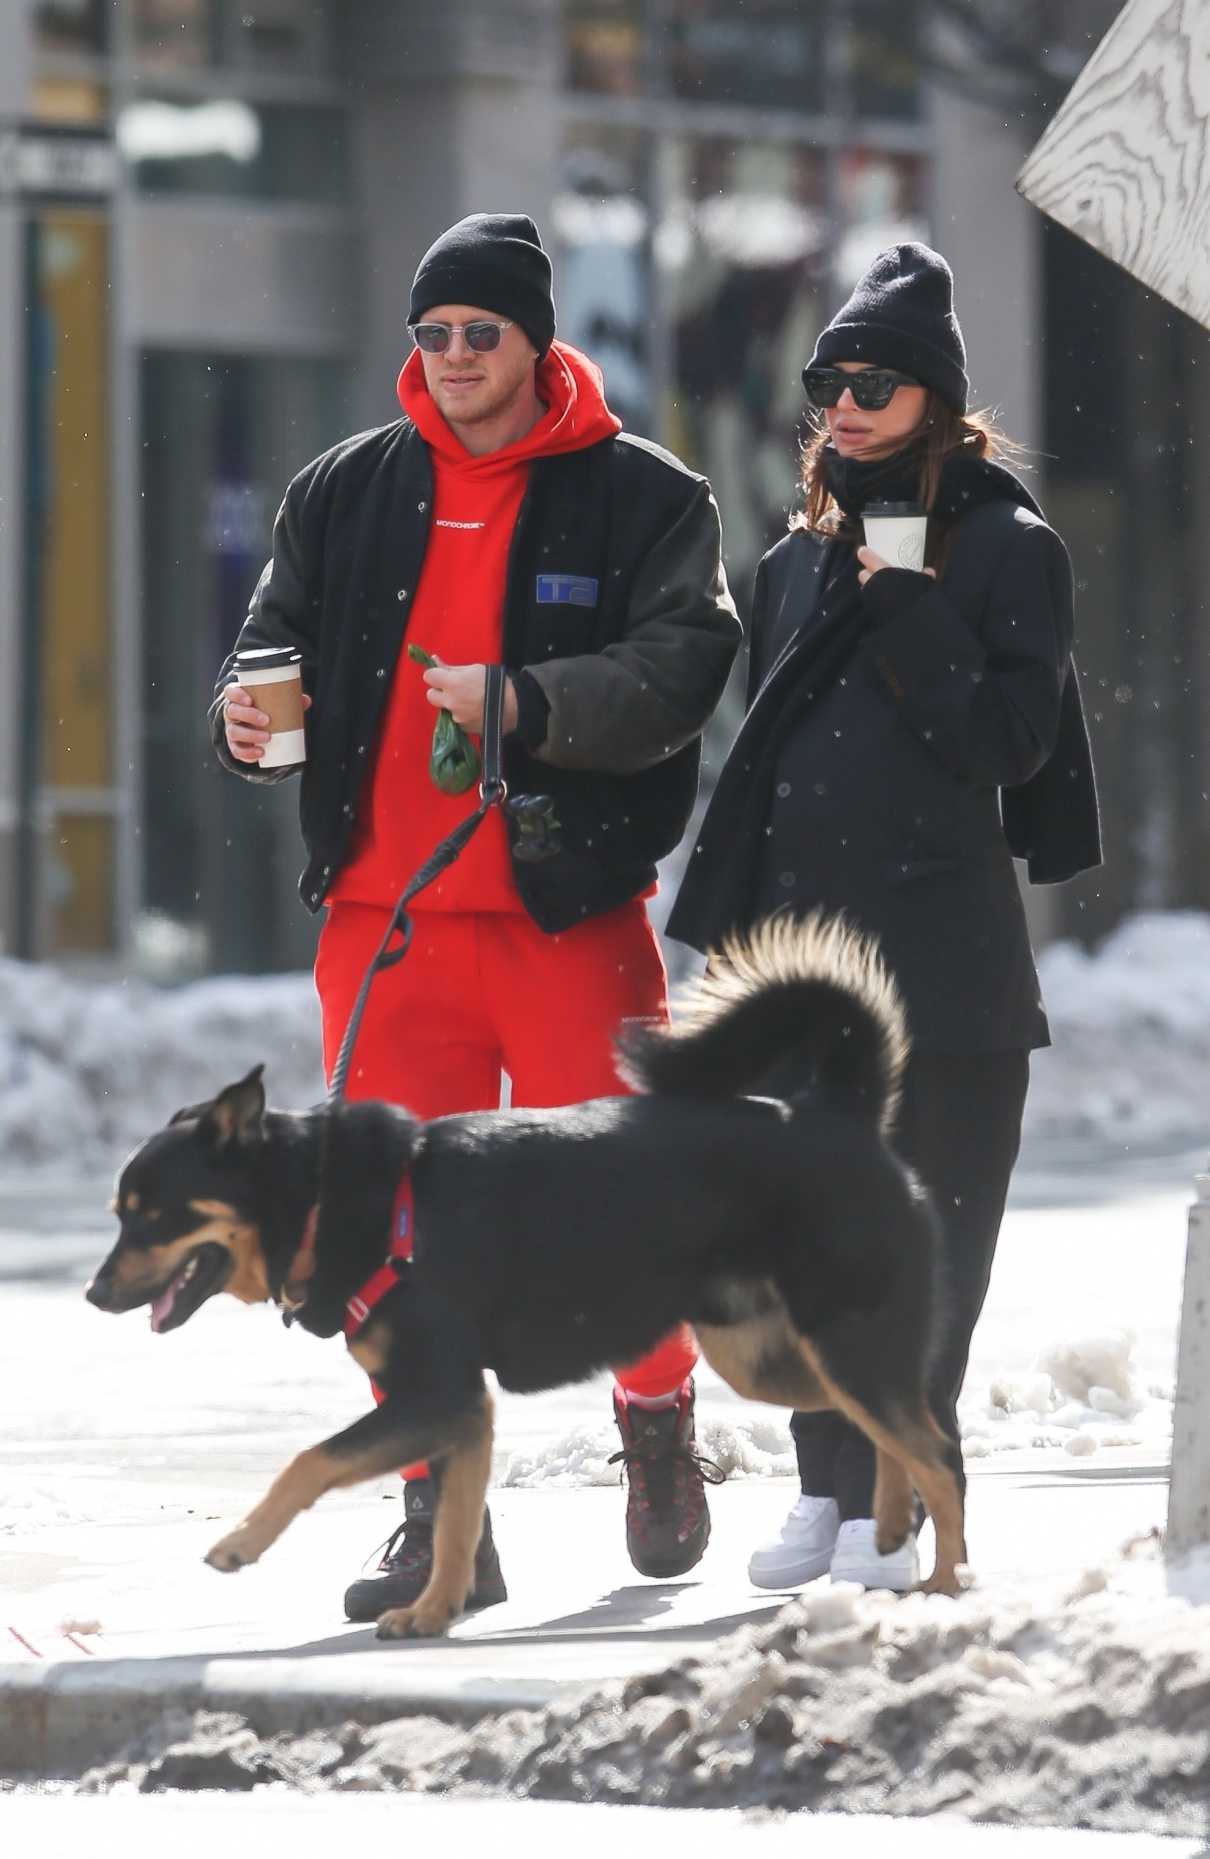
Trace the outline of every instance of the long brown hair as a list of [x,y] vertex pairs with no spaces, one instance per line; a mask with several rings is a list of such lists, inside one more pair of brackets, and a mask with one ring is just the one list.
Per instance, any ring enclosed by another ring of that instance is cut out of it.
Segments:
[[[946,459],[959,450],[973,457],[998,459],[1019,469],[1025,459],[1025,448],[1003,434],[989,409],[960,414],[929,389],[920,423],[902,439],[898,451],[919,450],[918,501],[926,512],[933,512]],[[851,541],[859,539],[859,526],[836,503],[826,481],[824,451],[830,440],[826,420],[821,413],[814,415],[814,426],[802,448],[800,481],[805,507],[791,516],[790,529],[807,529],[822,535]],[[947,527],[934,520],[929,525],[926,561],[930,566],[943,567]]]

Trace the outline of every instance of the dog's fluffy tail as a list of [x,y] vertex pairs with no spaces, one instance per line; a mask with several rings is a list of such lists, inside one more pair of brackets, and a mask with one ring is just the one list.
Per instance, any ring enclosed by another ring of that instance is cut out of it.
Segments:
[[733,937],[709,955],[705,974],[691,985],[670,1028],[630,1028],[620,1043],[621,1068],[628,1083],[641,1092],[710,1098],[752,1094],[793,1100],[810,1095],[844,1102],[878,1120],[885,1131],[893,1120],[908,1045],[904,1010],[897,989],[873,939],[860,934],[840,918],[817,911],[804,919],[781,913],[760,922],[749,935]]

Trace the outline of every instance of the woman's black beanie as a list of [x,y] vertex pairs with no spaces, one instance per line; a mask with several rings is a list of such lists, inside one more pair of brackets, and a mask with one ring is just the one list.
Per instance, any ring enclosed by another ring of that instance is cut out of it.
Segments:
[[807,368],[830,365],[840,361],[865,361],[900,370],[933,390],[958,413],[966,412],[969,389],[964,340],[953,309],[953,274],[942,255],[920,243],[908,242],[886,249],[876,257],[845,304],[821,334]]
[[533,220],[526,215],[478,213],[463,218],[435,241],[420,261],[412,286],[408,324],[422,320],[425,312],[437,304],[464,304],[480,307],[521,325],[541,358],[547,351],[554,336],[555,322],[551,264]]

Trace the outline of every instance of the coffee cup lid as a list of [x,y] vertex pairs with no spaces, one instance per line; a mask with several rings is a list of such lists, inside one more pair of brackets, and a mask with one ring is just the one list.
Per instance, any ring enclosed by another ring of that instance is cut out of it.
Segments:
[[283,647],[245,648],[237,652],[235,662],[238,669],[245,670],[270,670],[301,663],[302,654],[298,648]]
[[890,518],[924,517],[926,513],[920,504],[913,502],[887,502],[872,502],[865,506],[862,512],[863,517]]

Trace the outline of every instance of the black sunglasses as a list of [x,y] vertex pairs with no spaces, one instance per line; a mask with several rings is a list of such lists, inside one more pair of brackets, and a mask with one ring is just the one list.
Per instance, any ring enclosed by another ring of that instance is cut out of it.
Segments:
[[828,367],[804,368],[802,379],[808,401],[816,409],[834,408],[847,387],[851,392],[855,405],[863,411],[881,410],[889,404],[899,386],[921,386],[912,376],[892,370],[872,368],[848,372]]
[[448,350],[452,336],[457,333],[462,333],[467,349],[477,353],[487,353],[498,349],[504,331],[513,325],[511,321],[478,320],[464,325],[448,325],[437,322],[415,324],[412,328],[413,339],[418,347],[428,353],[439,354]]

